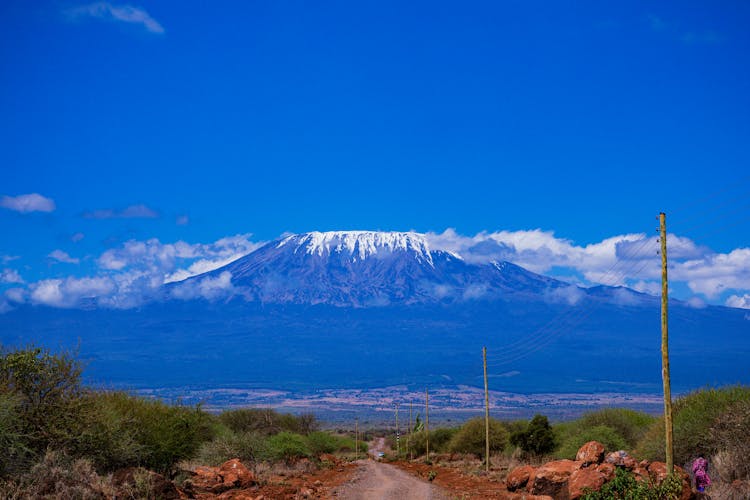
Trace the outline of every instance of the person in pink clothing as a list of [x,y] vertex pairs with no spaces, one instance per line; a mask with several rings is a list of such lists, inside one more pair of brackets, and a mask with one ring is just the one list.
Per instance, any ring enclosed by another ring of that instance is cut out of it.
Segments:
[[706,459],[701,456],[693,461],[692,467],[693,475],[694,475],[696,488],[698,492],[704,492],[707,487],[711,485],[711,480],[708,474],[708,463]]

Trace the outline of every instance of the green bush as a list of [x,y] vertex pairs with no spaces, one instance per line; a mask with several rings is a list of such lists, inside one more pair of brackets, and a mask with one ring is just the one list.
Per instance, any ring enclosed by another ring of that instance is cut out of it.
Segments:
[[284,460],[287,462],[291,462],[298,458],[309,457],[311,453],[304,436],[294,433],[285,431],[277,434],[269,438],[270,455],[277,460]]
[[84,398],[86,410],[78,438],[72,447],[75,455],[90,458],[100,470],[111,470],[128,466],[141,466],[163,473],[169,472],[178,461],[190,457],[196,453],[202,443],[212,438],[210,416],[197,407],[171,406],[160,401],[134,397],[122,392],[102,392],[91,394]]
[[648,481],[638,481],[631,472],[617,467],[615,479],[607,483],[598,491],[592,491],[588,492],[581,497],[581,500],[610,500],[614,499],[631,500],[676,500],[680,498],[682,491],[682,482],[678,475],[671,475],[658,486]]
[[513,433],[510,438],[510,443],[520,448],[525,452],[537,455],[540,455],[551,452],[556,447],[555,436],[546,416],[536,415],[531,420],[525,430]]
[[30,450],[41,456],[47,448],[66,448],[77,436],[73,425],[80,417],[80,396],[84,392],[80,382],[81,368],[80,364],[70,353],[64,352],[52,354],[47,349],[33,347],[12,351],[3,348],[0,352],[0,394],[13,395],[19,402],[17,408],[23,434]]
[[[466,422],[455,434],[451,439],[448,448],[450,452],[465,453],[470,453],[483,458],[486,450],[485,445],[486,436],[485,421],[483,418],[476,418]],[[494,419],[490,419],[489,426],[489,437],[490,453],[495,452],[502,451],[506,445],[508,440],[507,432],[501,422]]]
[[607,408],[600,410],[584,414],[578,421],[580,427],[585,429],[592,428],[599,426],[606,426],[614,430],[625,441],[626,445],[616,449],[634,448],[638,442],[652,424],[656,421],[656,417],[640,412],[624,408]]
[[555,456],[559,458],[575,459],[577,452],[584,443],[591,441],[597,441],[604,445],[606,451],[614,451],[627,448],[626,440],[621,436],[617,430],[605,425],[600,425],[590,428],[582,428],[576,427],[576,432],[560,439],[560,446],[555,452]]
[[[700,454],[708,457],[717,451],[718,446],[711,436],[710,429],[718,418],[733,405],[743,401],[750,401],[750,387],[738,386],[733,386],[719,389],[707,389],[694,392],[675,401],[673,408],[673,424],[674,458],[676,464],[684,464]],[[652,424],[637,446],[638,452],[649,460],[664,460],[665,455],[664,444],[664,421],[663,417]]]
[[283,414],[271,409],[251,408],[225,411],[219,415],[219,421],[235,432],[258,432],[267,435],[272,435],[284,431],[292,432],[300,434],[308,434],[318,429],[319,425],[315,416],[309,413],[299,415]]
[[0,454],[0,477],[13,474],[17,474],[28,469],[29,464],[33,462],[34,453],[29,447],[28,439],[23,431],[23,422],[21,416],[20,403],[19,398],[13,394],[0,394],[0,450],[4,450]]
[[233,433],[223,434],[208,442],[203,443],[196,455],[196,460],[203,464],[215,466],[219,465],[233,458],[238,458],[244,462],[260,462],[272,458],[268,437],[257,432]]
[[308,448],[313,455],[319,455],[323,453],[332,453],[339,450],[340,442],[338,438],[326,432],[319,431],[315,431],[306,436],[306,440]]

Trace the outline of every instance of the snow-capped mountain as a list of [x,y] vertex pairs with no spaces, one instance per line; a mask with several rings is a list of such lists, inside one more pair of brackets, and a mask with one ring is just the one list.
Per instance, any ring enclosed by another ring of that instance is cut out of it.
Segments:
[[[78,308],[60,309],[29,305],[0,315],[0,345],[26,345],[31,341],[50,346],[81,346],[81,354],[92,361],[87,370],[95,380],[147,387],[194,385],[225,388],[236,384],[262,388],[377,387],[402,384],[481,384],[480,348],[487,345],[496,389],[524,392],[661,391],[660,312],[659,299],[624,288],[602,286],[585,289],[528,271],[508,262],[475,265],[454,254],[432,249],[422,234],[360,231],[293,234],[269,243],[217,270],[163,286],[164,296],[135,309]],[[744,310],[712,306],[697,309],[676,301],[670,307],[670,349],[674,391],[709,384],[748,381],[747,359],[750,354],[749,318]]]
[[412,232],[336,231],[332,232],[312,232],[288,236],[273,242],[223,267],[173,285],[173,295],[179,298],[182,287],[193,288],[204,282],[211,283],[223,277],[226,284],[231,284],[231,293],[247,300],[268,303],[323,304],[359,307],[473,300],[489,300],[506,298],[510,295],[540,296],[562,288],[572,288],[568,284],[530,272],[508,262],[479,265],[467,263],[459,255],[441,250],[432,250],[423,234]]

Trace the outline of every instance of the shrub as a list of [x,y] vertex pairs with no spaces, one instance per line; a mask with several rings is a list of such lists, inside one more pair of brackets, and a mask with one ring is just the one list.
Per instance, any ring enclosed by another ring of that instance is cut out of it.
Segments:
[[648,481],[638,481],[630,471],[619,468],[616,471],[615,479],[607,483],[598,491],[594,491],[588,492],[581,497],[581,500],[609,500],[613,499],[636,500],[675,500],[679,499],[682,492],[682,482],[678,475],[671,475],[658,486]]
[[[715,422],[730,406],[743,401],[750,401],[750,388],[741,386],[735,386],[719,389],[709,389],[697,391],[679,399],[673,404],[673,424],[674,458],[676,464],[687,463],[699,453],[707,457],[717,451],[717,444],[713,440],[709,431]],[[664,446],[664,420],[662,416],[652,425],[637,445],[638,452],[650,460],[664,460],[665,453]]]
[[311,453],[304,437],[298,434],[285,431],[277,434],[269,438],[270,455],[275,459],[291,462],[298,458],[309,457]]
[[312,454],[317,455],[324,453],[333,453],[339,449],[340,443],[338,438],[328,433],[320,431],[316,431],[309,434],[306,438],[308,448]]
[[[430,431],[429,435],[430,453],[441,453],[449,451],[450,442],[454,435],[458,432],[459,428],[439,428]],[[427,433],[423,430],[416,432],[401,436],[401,444],[403,452],[407,454],[411,453],[417,456],[422,455],[426,453],[426,447]]]
[[111,470],[128,466],[141,466],[167,474],[178,461],[190,457],[196,453],[202,442],[209,440],[212,436],[210,416],[196,407],[171,406],[160,401],[134,397],[122,392],[103,392],[91,394],[85,398],[87,404],[83,428],[73,447],[75,455],[89,457],[101,470]]
[[[455,434],[451,439],[448,447],[451,452],[466,453],[470,453],[480,457],[484,457],[486,448],[485,441],[486,437],[485,422],[483,418],[475,418],[465,423]],[[502,451],[507,443],[508,437],[504,426],[498,421],[494,419],[490,419],[489,426],[489,436],[490,452]]]
[[607,451],[612,451],[624,449],[628,446],[625,440],[616,430],[606,425],[599,425],[597,426],[583,429],[576,427],[576,432],[563,438],[559,447],[555,452],[555,456],[559,458],[575,459],[577,452],[584,443],[591,441],[597,441],[603,444]]
[[282,431],[286,431],[301,434],[308,434],[320,427],[315,416],[308,413],[297,416],[290,414],[281,414],[271,409],[247,408],[225,411],[219,415],[219,421],[235,432],[258,432],[268,435],[276,434]]
[[83,392],[80,382],[81,368],[79,363],[70,353],[64,352],[52,354],[47,350],[35,347],[29,347],[14,351],[0,349],[0,393],[15,396],[20,403],[17,407],[23,433],[30,449],[40,454],[49,447],[56,448],[65,448],[76,436],[76,432],[71,430],[71,422],[75,422],[79,417],[80,407],[80,397]]
[[625,441],[626,445],[615,449],[631,448],[635,447],[638,441],[645,433],[652,424],[656,421],[656,417],[640,412],[624,408],[608,408],[584,414],[577,422],[583,429],[593,428],[599,426],[606,426],[612,429]]
[[196,455],[196,459],[202,463],[215,466],[219,465],[233,458],[238,458],[244,462],[258,462],[270,459],[271,455],[270,446],[267,437],[257,432],[233,433],[224,434],[217,437],[213,440],[202,444]]
[[536,415],[531,420],[525,430],[516,432],[511,435],[510,440],[511,444],[519,447],[525,452],[537,455],[540,455],[551,452],[555,447],[555,436],[546,416]]
[[19,398],[10,394],[0,394],[0,450],[4,450],[0,454],[0,477],[13,474],[17,474],[28,469],[28,465],[33,461],[34,454],[28,446],[27,439],[23,431]]

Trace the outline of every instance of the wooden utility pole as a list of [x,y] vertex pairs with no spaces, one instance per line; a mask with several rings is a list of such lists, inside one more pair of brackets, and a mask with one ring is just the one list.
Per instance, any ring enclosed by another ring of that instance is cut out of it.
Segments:
[[487,365],[487,351],[485,346],[482,351],[483,353],[484,385],[485,389],[485,458],[485,470],[489,473],[490,459],[489,427],[489,405],[488,388]]
[[411,444],[411,434],[413,429],[412,416],[413,405],[413,401],[410,401],[409,412],[409,427],[407,437],[407,447],[409,451],[409,454],[410,460],[413,459],[412,449]]
[[355,460],[358,460],[358,455],[359,451],[358,440],[359,436],[358,431],[358,416],[355,420]]
[[396,436],[397,454],[397,458],[400,454],[400,439],[399,418],[399,404],[397,403],[395,404],[396,416]]
[[662,370],[664,397],[665,435],[665,450],[667,470],[670,474],[674,472],[673,449],[673,429],[670,374],[668,346],[668,286],[667,263],[667,243],[666,216],[663,212],[659,214],[660,226],[661,259],[662,267],[662,290],[661,313],[661,326],[662,334],[661,338]]
[[426,410],[425,421],[426,443],[426,460],[429,461],[429,399],[428,388],[425,392],[426,394]]

